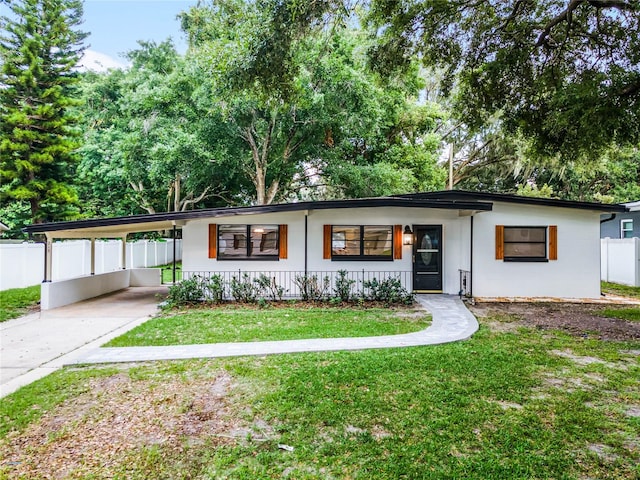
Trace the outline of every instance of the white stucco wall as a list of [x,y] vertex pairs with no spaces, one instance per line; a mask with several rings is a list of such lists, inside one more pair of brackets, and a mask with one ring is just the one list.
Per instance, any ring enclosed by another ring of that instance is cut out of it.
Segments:
[[47,310],[74,303],[129,287],[130,281],[130,270],[121,270],[113,272],[51,282],[46,282],[41,284],[41,310]]
[[42,282],[41,287],[41,310],[47,310],[89,299],[130,287],[149,287],[161,285],[161,268],[140,268],[123,270],[50,282]]
[[[239,268],[245,271],[262,271],[266,272],[293,271],[304,271],[304,222],[305,212],[288,212],[221,218],[191,220],[183,228],[183,272],[237,272]],[[317,210],[308,212],[308,238],[307,263],[309,272],[334,272],[339,270],[385,272],[412,271],[412,246],[403,246],[403,256],[402,260],[361,262],[323,259],[323,228],[324,224],[343,225],[404,225],[443,225],[443,292],[457,294],[459,290],[459,269],[469,269],[470,217],[460,217],[457,210],[382,207],[372,208]],[[288,258],[277,261],[243,260],[217,260],[208,258],[208,227],[209,223],[224,224],[288,224]]]
[[135,287],[149,287],[160,286],[162,283],[162,270],[159,268],[135,268],[130,270],[130,286]]
[[[475,217],[474,232],[473,293],[474,297],[551,297],[574,298],[600,298],[600,248],[599,213],[585,210],[522,205],[495,202],[492,212],[482,213]],[[507,262],[495,259],[495,225],[516,226],[541,226],[558,225],[558,260],[538,263],[520,262]]]
[[[474,217],[473,275],[472,290],[475,297],[541,297],[596,298],[600,296],[600,260],[599,213],[583,210],[494,202],[494,211],[478,213]],[[287,212],[222,218],[190,220],[183,229],[183,271],[188,272],[237,272],[238,270],[259,272],[304,271],[304,212]],[[342,225],[442,225],[443,273],[443,293],[457,294],[459,290],[459,269],[470,270],[470,216],[459,216],[458,210],[382,207],[372,208],[317,210],[308,212],[308,272],[334,272],[338,270],[383,272],[387,271],[412,271],[412,246],[403,246],[403,259],[389,262],[334,261],[322,258],[323,224]],[[288,259],[276,261],[221,261],[208,258],[208,227],[209,223],[224,224],[288,224]],[[516,226],[541,226],[558,225],[558,260],[546,262],[507,262],[495,259],[495,225]]]

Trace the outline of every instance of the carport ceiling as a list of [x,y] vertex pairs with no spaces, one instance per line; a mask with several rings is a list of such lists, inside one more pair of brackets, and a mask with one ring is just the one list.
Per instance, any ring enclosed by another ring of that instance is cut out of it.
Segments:
[[180,227],[186,222],[182,221],[158,221],[151,222],[101,226],[96,226],[81,228],[44,232],[48,239],[63,239],[86,238],[121,238],[133,233],[137,233],[153,231],[171,230],[175,226]]

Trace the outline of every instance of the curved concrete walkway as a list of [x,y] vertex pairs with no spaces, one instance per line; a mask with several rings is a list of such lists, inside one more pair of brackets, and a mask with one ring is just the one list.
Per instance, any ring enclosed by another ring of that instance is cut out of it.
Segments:
[[74,364],[86,364],[204,358],[308,352],[392,348],[440,344],[467,339],[478,330],[478,322],[458,297],[447,295],[416,295],[417,301],[432,313],[432,324],[425,330],[408,334],[367,337],[315,339],[257,342],[227,343],[173,346],[127,347],[109,347],[96,349],[74,359]]

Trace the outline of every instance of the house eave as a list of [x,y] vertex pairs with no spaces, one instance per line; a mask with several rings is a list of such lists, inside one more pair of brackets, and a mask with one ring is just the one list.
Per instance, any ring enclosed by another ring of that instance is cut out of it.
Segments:
[[424,208],[443,209],[477,213],[492,210],[492,203],[483,201],[399,198],[393,197],[378,197],[373,198],[290,203],[240,207],[230,207],[194,210],[185,212],[174,212],[83,220],[35,224],[25,227],[23,231],[30,234],[43,233],[49,238],[118,238],[130,233],[171,229],[174,225],[182,226],[186,221],[205,218],[218,218],[248,215],[334,209],[395,207],[400,208]]
[[474,192],[462,190],[449,190],[445,191],[395,195],[396,198],[430,199],[437,198],[441,199],[475,201],[498,202],[513,203],[526,205],[554,207],[588,210],[606,213],[622,213],[630,210],[624,205],[574,201],[548,198],[528,197],[510,194],[503,194],[479,192]]

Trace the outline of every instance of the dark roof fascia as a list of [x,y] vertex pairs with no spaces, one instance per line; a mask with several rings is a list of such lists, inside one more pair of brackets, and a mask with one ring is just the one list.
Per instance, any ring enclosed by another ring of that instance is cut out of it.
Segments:
[[543,206],[570,208],[596,211],[607,212],[625,212],[629,209],[623,205],[617,204],[605,204],[590,202],[583,202],[555,199],[532,197],[527,197],[510,194],[475,192],[460,190],[448,190],[443,191],[409,194],[394,195],[398,198],[431,199],[437,199],[450,200],[454,199],[472,201],[470,200],[482,201],[514,203]]
[[24,227],[23,231],[27,233],[40,233],[67,230],[160,222],[167,222],[203,218],[214,218],[221,217],[295,211],[377,207],[394,207],[427,208],[484,211],[492,211],[492,203],[485,202],[451,199],[429,199],[411,198],[379,197],[373,198],[291,203],[238,207],[228,207],[208,209],[193,210],[185,212],[174,212],[83,220],[34,224]]

